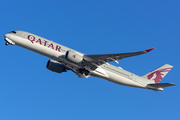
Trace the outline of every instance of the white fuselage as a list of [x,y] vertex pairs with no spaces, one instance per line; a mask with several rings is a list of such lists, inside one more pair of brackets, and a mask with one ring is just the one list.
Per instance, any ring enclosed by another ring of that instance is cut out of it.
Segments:
[[[18,36],[19,35],[9,33],[4,35],[6,41],[10,42],[17,45],[35,52],[48,57],[57,61],[64,65],[68,68],[72,70],[74,72],[81,67],[77,64],[70,62],[65,59],[65,55],[67,51],[67,50],[71,50],[75,51],[75,50],[68,48],[64,46],[48,40],[32,34],[26,32],[22,32],[22,34]],[[135,75],[134,74],[112,65],[108,64],[104,64],[100,66],[98,66],[98,68],[94,70],[90,70],[90,75],[93,76],[105,79],[118,84],[135,87],[141,88],[145,88],[147,86],[135,80],[141,78]],[[84,55],[84,54],[77,51],[75,52],[77,52],[80,54]]]

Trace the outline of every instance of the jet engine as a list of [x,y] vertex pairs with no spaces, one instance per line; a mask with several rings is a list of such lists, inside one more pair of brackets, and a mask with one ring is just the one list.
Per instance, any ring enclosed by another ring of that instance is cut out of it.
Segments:
[[65,58],[67,60],[74,63],[78,64],[83,62],[83,56],[77,53],[78,52],[71,51],[67,51]]
[[49,60],[47,63],[47,64],[46,68],[54,72],[55,72],[59,73],[66,72],[65,66],[56,61],[52,60]]

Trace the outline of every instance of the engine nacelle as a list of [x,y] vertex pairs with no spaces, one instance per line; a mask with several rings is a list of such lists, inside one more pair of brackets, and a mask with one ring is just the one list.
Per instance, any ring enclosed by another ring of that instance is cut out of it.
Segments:
[[65,66],[56,61],[52,60],[49,60],[47,63],[47,64],[46,68],[54,72],[55,72],[59,73],[66,72]]
[[65,58],[67,60],[74,63],[78,64],[82,62],[83,62],[83,56],[73,51],[67,51]]

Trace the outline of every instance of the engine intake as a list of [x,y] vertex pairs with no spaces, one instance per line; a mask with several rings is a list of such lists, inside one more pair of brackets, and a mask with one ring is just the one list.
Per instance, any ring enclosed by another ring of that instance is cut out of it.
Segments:
[[67,51],[65,58],[67,60],[74,63],[78,64],[83,62],[83,56],[77,53],[78,52],[71,51]]
[[46,68],[54,72],[55,72],[59,73],[66,72],[65,66],[56,61],[52,60],[49,60],[47,63],[47,64]]

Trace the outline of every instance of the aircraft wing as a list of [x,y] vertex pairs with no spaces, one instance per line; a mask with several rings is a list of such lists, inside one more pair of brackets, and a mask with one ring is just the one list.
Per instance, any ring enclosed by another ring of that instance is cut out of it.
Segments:
[[[117,59],[118,60],[125,58],[134,56],[143,54],[149,52],[155,48],[151,48],[143,51],[136,52],[126,53],[112,54],[108,54],[94,55],[87,55],[83,56],[86,57],[84,58],[89,60],[86,60],[95,64],[100,65],[101,65],[108,62],[114,61],[114,62],[118,63]],[[91,59],[88,59],[89,57]]]

